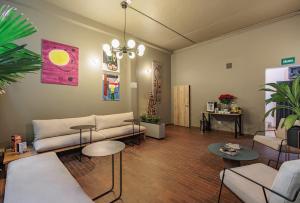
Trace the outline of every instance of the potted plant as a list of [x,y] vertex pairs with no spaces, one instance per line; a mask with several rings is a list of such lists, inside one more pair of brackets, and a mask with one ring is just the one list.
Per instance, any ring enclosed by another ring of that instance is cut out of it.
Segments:
[[227,109],[228,111],[230,110],[230,106],[232,102],[236,97],[230,94],[221,94],[218,99],[219,99],[220,102],[222,106],[222,109]]
[[165,124],[160,122],[160,118],[158,116],[154,115],[153,115],[144,114],[140,116],[141,121],[141,125],[145,127],[146,127],[146,135],[154,138],[161,139],[165,137]]
[[297,120],[300,120],[300,76],[299,76],[293,81],[291,86],[285,83],[269,83],[265,84],[265,88],[260,89],[266,92],[271,92],[271,96],[270,98],[265,100],[266,104],[266,105],[272,102],[279,103],[285,103],[285,105],[281,104],[277,105],[269,110],[265,113],[265,118],[270,114],[274,117],[275,111],[281,109],[285,109],[289,110],[293,113],[292,114],[286,117],[282,125],[284,125],[281,127],[285,127],[288,132],[288,144],[292,146],[299,147],[299,140],[298,135],[299,131],[297,130],[292,130],[292,128],[295,124]]
[[12,83],[16,82],[23,77],[25,73],[36,71],[40,69],[42,61],[40,55],[33,52],[25,48],[26,44],[22,45],[18,45],[12,42],[18,39],[26,37],[36,32],[37,30],[28,19],[23,16],[23,14],[18,13],[16,8],[6,5],[0,5],[0,94],[5,94],[4,88]]

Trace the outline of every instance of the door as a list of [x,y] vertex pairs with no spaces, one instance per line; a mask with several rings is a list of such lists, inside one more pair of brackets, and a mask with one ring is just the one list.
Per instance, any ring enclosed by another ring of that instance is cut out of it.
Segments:
[[177,86],[174,86],[173,89],[173,102],[174,100],[173,108],[174,116],[173,114],[174,125],[177,125],[186,127],[190,127],[190,86],[188,85],[181,85]]

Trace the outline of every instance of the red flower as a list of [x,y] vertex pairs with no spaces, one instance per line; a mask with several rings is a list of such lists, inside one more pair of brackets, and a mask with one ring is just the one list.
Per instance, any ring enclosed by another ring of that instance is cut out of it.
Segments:
[[223,103],[228,104],[232,102],[232,99],[233,101],[236,97],[230,94],[221,94],[218,99],[219,99],[221,103]]

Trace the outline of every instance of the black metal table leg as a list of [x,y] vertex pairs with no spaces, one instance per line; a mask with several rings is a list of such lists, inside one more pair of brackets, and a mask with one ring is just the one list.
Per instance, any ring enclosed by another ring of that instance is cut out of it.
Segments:
[[92,142],[92,127],[90,130],[90,145]]
[[241,117],[243,116],[239,115],[239,135],[240,135],[244,134],[242,132],[242,121]]
[[[112,155],[112,184],[111,188],[107,191],[99,195],[94,198],[93,197],[93,201],[94,201],[110,193],[111,192],[113,192],[114,188],[114,155]],[[111,201],[111,203],[112,203],[120,199],[122,194],[122,169],[123,171],[122,166],[122,150],[120,153],[120,167],[119,182],[119,186],[120,192],[118,196],[118,197]]]
[[81,163],[82,160],[82,129],[80,129],[80,158],[79,159]]
[[123,171],[122,166],[122,150],[120,153],[120,167],[119,182],[119,186],[120,192],[117,198],[110,202],[112,203],[120,199],[122,194],[122,169]]
[[237,130],[237,124],[238,120],[237,122],[237,117],[235,117],[235,138],[237,138],[237,133],[238,135]]
[[110,189],[103,193],[97,196],[92,199],[93,201],[98,199],[104,196],[113,191],[114,187],[114,155],[112,155],[112,185]]

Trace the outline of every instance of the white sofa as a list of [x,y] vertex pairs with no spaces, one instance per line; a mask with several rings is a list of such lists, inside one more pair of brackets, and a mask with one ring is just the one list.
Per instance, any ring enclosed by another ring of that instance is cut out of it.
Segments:
[[[34,138],[34,147],[37,152],[43,152],[60,149],[68,147],[77,146],[80,144],[80,138],[79,131],[70,129],[70,127],[78,125],[95,125],[97,129],[93,129],[92,134],[92,141],[99,141],[107,139],[117,139],[125,137],[132,136],[132,124],[129,122],[124,122],[124,120],[133,119],[133,112],[129,112],[127,113],[116,114],[106,115],[93,115],[85,117],[71,118],[60,119],[42,120],[33,120]],[[82,132],[82,143],[86,143],[89,142],[90,136],[89,130]],[[139,126],[135,124],[134,131],[136,134],[139,130]],[[140,132],[144,133],[146,128],[140,125]]]
[[4,199],[4,203],[92,203],[92,201],[65,167],[54,152],[49,152],[47,153],[40,154],[30,157],[21,159],[11,162],[8,166],[6,183]]

